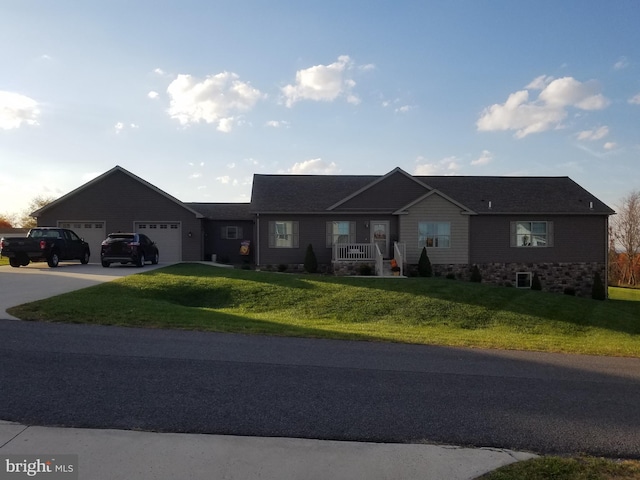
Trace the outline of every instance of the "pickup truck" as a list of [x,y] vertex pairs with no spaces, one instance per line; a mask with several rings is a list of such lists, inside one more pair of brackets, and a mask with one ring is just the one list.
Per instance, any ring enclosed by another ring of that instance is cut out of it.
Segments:
[[60,260],[73,260],[78,259],[83,264],[88,264],[90,256],[89,244],[79,237],[71,230],[53,227],[38,227],[30,230],[26,237],[12,237],[0,239],[0,256],[9,258],[9,262],[12,267],[26,266],[31,262],[46,261],[50,267],[57,267]]

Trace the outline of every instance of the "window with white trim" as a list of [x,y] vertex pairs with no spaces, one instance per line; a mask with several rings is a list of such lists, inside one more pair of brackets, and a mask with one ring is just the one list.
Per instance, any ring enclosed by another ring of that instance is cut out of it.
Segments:
[[242,228],[241,228],[237,226],[226,226],[222,227],[222,238],[225,239],[233,240],[240,239],[242,236]]
[[[550,238],[551,222],[543,221],[518,221],[511,224],[515,224],[515,245],[513,245],[514,238],[512,233],[512,245],[518,247],[546,247],[551,246]],[[512,231],[514,227],[512,225]]]
[[451,232],[451,226],[450,222],[418,222],[418,245],[421,250],[422,247],[433,248],[450,248]]
[[519,288],[531,288],[532,282],[532,276],[531,272],[517,272],[516,275],[516,287]]
[[331,247],[336,244],[352,243],[356,243],[356,222],[348,221],[330,221],[326,223],[326,246]]
[[299,222],[295,221],[269,221],[269,248],[299,248]]

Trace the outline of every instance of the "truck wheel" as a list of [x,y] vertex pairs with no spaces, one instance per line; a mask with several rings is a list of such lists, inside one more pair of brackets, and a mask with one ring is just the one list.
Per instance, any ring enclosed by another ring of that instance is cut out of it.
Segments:
[[145,258],[143,253],[140,253],[139,258],[138,256],[137,266],[139,267],[143,267],[145,264]]
[[88,264],[89,262],[90,256],[90,252],[87,249],[83,254],[83,255],[80,260],[81,264]]
[[59,259],[58,252],[53,251],[47,260],[47,262],[49,267],[53,268],[57,267],[59,263]]
[[20,261],[16,258],[10,258],[9,261],[10,265],[15,268],[19,268],[21,265]]

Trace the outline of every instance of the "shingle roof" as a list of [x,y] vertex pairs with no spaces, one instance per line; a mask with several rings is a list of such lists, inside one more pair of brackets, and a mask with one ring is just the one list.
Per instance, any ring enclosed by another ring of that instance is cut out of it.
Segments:
[[253,180],[251,203],[253,212],[283,212],[300,213],[323,212],[333,205],[379,178],[378,176],[307,175],[263,175],[255,174]]
[[207,218],[217,220],[247,220],[249,221],[253,219],[251,212],[251,204],[247,203],[185,203],[185,205],[198,212]]
[[[483,214],[534,213],[563,214],[614,214],[613,210],[568,177],[494,177],[472,176],[415,176],[423,183],[441,192],[476,213]],[[320,213],[354,193],[381,178],[380,176],[320,175],[254,175],[251,208],[253,213]]]

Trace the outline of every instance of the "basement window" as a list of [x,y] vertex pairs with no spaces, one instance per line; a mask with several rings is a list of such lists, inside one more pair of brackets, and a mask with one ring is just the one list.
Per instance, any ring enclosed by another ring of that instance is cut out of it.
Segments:
[[520,272],[516,273],[516,287],[519,288],[531,288],[532,280],[532,276],[531,272]]

